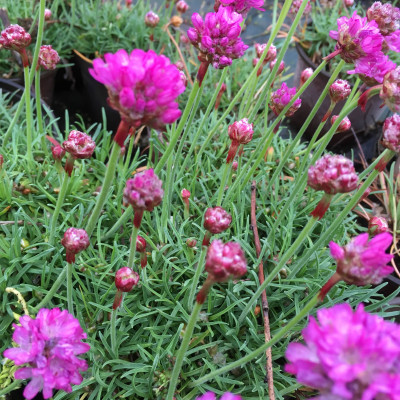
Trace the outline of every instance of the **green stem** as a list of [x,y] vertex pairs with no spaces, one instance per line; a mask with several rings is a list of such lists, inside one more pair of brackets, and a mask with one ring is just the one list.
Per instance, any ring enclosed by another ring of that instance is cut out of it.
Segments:
[[220,185],[218,193],[217,202],[217,206],[221,206],[223,194],[225,190],[225,185],[228,174],[230,172],[232,164],[230,161],[229,163],[225,163]]
[[187,324],[181,345],[176,355],[175,364],[171,375],[169,387],[167,395],[165,400],[173,400],[180,373],[183,363],[184,357],[189,345],[194,329],[202,304],[196,302],[191,315]]
[[204,262],[208,247],[206,246],[202,246],[202,248],[200,256],[191,285],[191,286],[188,298],[188,309],[190,308],[191,309],[194,302],[194,298],[196,293],[198,284],[201,274],[202,273],[204,269],[203,268]]
[[50,223],[50,227],[49,244],[53,245],[54,240],[55,236],[58,217],[62,206],[64,202],[67,191],[69,181],[69,177],[67,173],[64,172],[62,184],[60,190],[57,201],[55,209],[53,213],[52,218]]
[[32,140],[32,127],[33,123],[31,104],[30,90],[29,79],[29,68],[27,65],[24,69],[25,94],[26,121],[26,134],[27,156],[27,160],[31,167],[33,163]]
[[284,266],[289,259],[306,239],[308,234],[311,233],[315,225],[318,220],[314,218],[310,218],[308,222],[292,245],[285,252],[275,268],[270,272],[263,282],[258,288],[252,297],[248,302],[246,306],[242,312],[238,320],[239,324],[243,321],[247,314],[250,310],[255,302],[260,298],[261,294],[267,286],[274,278]]
[[116,337],[116,325],[117,311],[118,310],[113,308],[111,314],[110,328],[111,342],[111,349],[116,358],[118,358],[117,340]]
[[53,297],[63,282],[64,282],[66,273],[67,273],[67,269],[63,267],[63,269],[55,282],[46,295],[42,300],[36,307],[36,311],[42,308],[47,305],[47,304]]
[[67,269],[67,296],[68,310],[70,314],[74,315],[73,304],[73,289],[72,280],[73,268],[73,264],[68,262],[66,267]]
[[48,154],[46,141],[45,134],[43,126],[42,110],[41,103],[40,80],[40,70],[39,68],[36,72],[35,77],[35,93],[36,107],[37,127],[38,131],[41,142],[41,146],[43,151],[47,154]]
[[133,225],[130,247],[128,263],[127,266],[133,270],[135,257],[136,248],[136,244],[139,228],[140,227],[136,227],[134,223]]
[[17,389],[21,386],[21,380],[14,380],[14,382],[9,385],[5,388],[1,390],[0,391],[0,396],[3,396]]
[[300,321],[309,314],[309,313],[318,303],[318,294],[313,297],[299,313],[286,325],[269,341],[250,353],[243,357],[219,369],[208,374],[188,385],[190,387],[198,386],[209,380],[226,372],[230,371],[235,368],[240,367],[247,363],[256,357],[264,353],[266,349],[267,349],[276,343],[281,339]]
[[95,207],[92,212],[85,228],[88,235],[91,236],[99,219],[100,214],[105,203],[110,193],[110,188],[114,178],[116,168],[121,151],[121,147],[114,141],[108,164],[101,191],[97,198]]
[[101,241],[104,241],[110,238],[111,236],[115,234],[118,229],[123,225],[132,217],[133,209],[132,207],[128,207],[116,222],[110,229],[101,239]]
[[154,169],[155,173],[159,174],[161,170],[164,166],[173,151],[181,133],[185,125],[190,113],[196,97],[199,90],[199,83],[197,78],[191,92],[187,103],[182,116],[176,129],[172,133],[170,141],[163,155]]

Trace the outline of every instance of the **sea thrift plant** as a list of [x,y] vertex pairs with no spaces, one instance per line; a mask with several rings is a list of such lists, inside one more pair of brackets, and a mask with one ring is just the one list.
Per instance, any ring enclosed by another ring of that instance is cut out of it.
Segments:
[[393,70],[392,70],[385,75],[384,78],[380,93],[380,98],[383,99],[387,107],[392,111],[398,113],[400,112],[400,66]]
[[185,13],[189,8],[188,4],[183,0],[179,0],[176,4],[176,8],[179,13]]
[[248,122],[247,118],[235,122],[228,127],[228,135],[231,140],[231,144],[229,149],[227,158],[226,162],[230,164],[233,160],[240,145],[246,144],[250,142],[253,136],[254,131],[253,130],[253,124]]
[[49,309],[41,308],[35,318],[25,315],[20,317],[18,325],[14,324],[13,340],[18,346],[14,348],[9,348],[4,352],[4,356],[14,361],[17,366],[26,365],[15,372],[15,379],[31,379],[23,392],[25,399],[33,399],[41,390],[44,398],[49,400],[53,395],[53,390],[63,390],[67,392],[73,391],[71,385],[79,385],[82,381],[81,373],[87,369],[87,362],[77,357],[78,356],[89,351],[90,345],[81,341],[87,336],[81,327],[78,320],[66,311],[57,308]]
[[305,344],[297,343],[290,343],[286,352],[286,356],[290,363],[285,368],[288,373],[296,375],[298,382],[319,391],[320,395],[316,399],[364,400],[369,399],[396,400],[398,396],[398,384],[400,377],[398,369],[400,354],[399,326],[395,323],[386,321],[381,317],[367,313],[361,303],[354,312],[349,304],[340,304],[326,309],[322,309],[317,312],[319,323],[312,316],[308,325],[302,332]]
[[394,114],[394,115],[386,119],[383,126],[383,130],[382,145],[387,148],[397,153],[400,153],[400,114]]
[[329,94],[332,102],[336,103],[340,101],[344,100],[350,95],[351,91],[351,87],[348,81],[340,79],[338,79],[330,86],[329,90]]
[[25,48],[29,46],[32,40],[30,34],[25,31],[25,29],[18,25],[10,25],[0,33],[0,44],[4,49],[16,51],[21,54],[23,60],[24,66],[28,66],[28,60]]
[[[291,16],[296,16],[298,13],[302,3],[302,0],[294,0],[291,7],[289,12]],[[310,1],[308,1],[303,13],[304,16],[306,16],[310,14],[312,10],[311,4]]]

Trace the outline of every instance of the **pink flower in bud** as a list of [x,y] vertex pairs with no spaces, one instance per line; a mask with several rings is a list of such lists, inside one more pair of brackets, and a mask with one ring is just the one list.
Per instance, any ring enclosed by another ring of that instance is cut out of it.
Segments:
[[[285,82],[282,82],[281,88],[271,94],[270,102],[269,104],[272,110],[277,117],[285,107],[292,99],[296,93],[296,88],[288,88]],[[297,99],[288,110],[285,115],[288,117],[292,116],[301,106],[301,99]]]
[[339,79],[332,83],[329,89],[329,93],[331,100],[331,101],[336,103],[345,99],[350,95],[351,91],[351,87],[348,81],[340,79]]
[[181,195],[183,199],[189,199],[191,194],[189,190],[185,189],[184,188],[181,192]]
[[150,168],[142,172],[135,174],[134,178],[127,181],[123,194],[124,201],[132,206],[135,211],[152,211],[155,207],[161,203],[163,196],[162,181],[157,176],[152,168]]
[[264,3],[264,0],[216,0],[215,3],[214,8],[216,12],[220,6],[228,7],[232,7],[235,12],[241,14],[245,17],[252,7],[253,8],[254,8],[261,11],[265,11],[262,7]]
[[211,63],[214,68],[221,69],[226,67],[232,64],[232,60],[242,57],[248,46],[243,43],[240,37],[241,29],[242,16],[234,11],[231,7],[220,7],[218,11],[214,13],[207,13],[204,21],[198,13],[193,13],[192,18],[193,28],[190,28],[187,32],[188,37],[191,42],[200,52],[199,58],[201,62]]
[[224,282],[231,278],[239,278],[247,272],[247,262],[243,251],[238,243],[234,242],[229,242],[225,244],[220,240],[214,240],[210,245],[207,252],[205,265],[205,269],[208,273],[212,281],[217,282]]
[[[276,47],[273,45],[271,45],[268,50],[267,53],[267,54],[264,60],[264,64],[268,63],[268,62],[272,61],[276,58],[277,52]],[[256,43],[255,46],[256,53],[258,58],[262,58],[261,57],[266,48],[266,44],[262,44]]]
[[44,15],[45,21],[49,21],[51,19],[52,13],[50,9],[46,8],[45,7]]
[[133,0],[125,0],[125,3],[127,7],[129,7],[133,4]]
[[85,133],[76,130],[72,130],[69,135],[67,140],[63,142],[63,148],[68,152],[75,158],[80,159],[86,159],[91,157],[94,151],[96,146],[94,141],[92,140],[90,136]]
[[238,163],[237,161],[233,161],[232,163],[232,167],[233,171],[237,171],[238,167]]
[[369,21],[375,21],[382,35],[387,36],[394,32],[400,28],[400,9],[394,6],[390,3],[383,4],[379,1],[373,3],[371,7],[367,11],[366,16]]
[[284,369],[291,374],[295,374],[299,383],[310,387],[319,391],[319,396],[312,398],[316,400],[398,400],[400,374],[398,368],[400,356],[399,325],[393,322],[387,321],[377,315],[373,315],[365,311],[363,304],[359,304],[354,312],[349,304],[338,304],[328,308],[322,308],[317,311],[319,323],[311,316],[308,325],[302,332],[305,344],[294,342],[290,343],[285,354],[290,363]]
[[64,235],[62,241],[61,239],[61,244],[65,247],[66,251],[66,259],[68,263],[75,263],[75,255],[84,250],[88,247],[90,243],[88,234],[84,229],[68,228]]
[[132,288],[138,284],[139,280],[139,275],[129,267],[121,267],[116,273],[115,278],[115,282],[116,288],[120,291],[124,292],[128,292],[132,290]]
[[[291,7],[289,11],[289,14],[292,16],[296,16],[299,12],[299,10],[302,4],[302,0],[294,0]],[[312,9],[310,1],[308,1],[306,6],[303,12],[303,16],[305,16],[311,13]]]
[[137,236],[136,245],[136,250],[140,253],[146,252],[146,248],[147,244],[145,239],[141,236],[139,235]]
[[348,7],[352,7],[354,3],[354,0],[345,0],[343,1],[345,6]]
[[197,243],[196,239],[192,238],[190,238],[186,240],[186,245],[190,248],[194,248],[197,244]]
[[340,53],[340,57],[347,63],[352,63],[359,58],[369,55],[373,55],[381,51],[383,40],[383,38],[375,21],[367,21],[367,17],[363,18],[358,15],[355,10],[351,18],[345,16],[338,18],[337,22],[338,26],[338,31],[330,31],[330,37],[337,41],[336,50]]
[[190,41],[188,37],[184,34],[181,34],[180,37],[180,42],[183,42],[181,43],[186,44],[190,43]]
[[400,65],[397,68],[389,72],[384,76],[383,83],[381,90],[379,95],[381,99],[383,99],[388,108],[392,111],[396,113],[400,113]]
[[368,242],[369,237],[368,233],[363,233],[354,238],[346,245],[342,247],[332,241],[329,244],[331,256],[337,261],[337,269],[336,273],[348,284],[354,284],[360,286],[371,284],[379,284],[385,276],[393,272],[393,267],[386,265],[393,257],[393,255],[385,253],[386,248],[392,243],[394,237],[389,233],[382,233],[377,235]]
[[185,72],[181,70],[179,70],[179,77],[181,81],[186,88],[187,85],[187,78]]
[[146,25],[153,28],[157,26],[159,23],[160,19],[158,15],[152,11],[148,11],[150,12],[146,13],[145,18],[144,20]]
[[317,160],[315,164],[308,169],[308,185],[315,190],[321,190],[328,194],[345,193],[352,191],[357,188],[358,181],[358,177],[355,171],[354,166],[352,161],[341,155],[332,155],[328,154]]
[[311,77],[314,72],[315,71],[311,68],[306,68],[301,72],[300,81],[300,87]]
[[[285,67],[285,64],[282,60],[281,62],[276,73],[278,75],[282,73]],[[277,60],[275,59],[271,61],[270,66],[270,70],[272,71],[276,64]]]
[[228,229],[232,221],[231,215],[220,206],[217,206],[212,208],[208,208],[205,213],[204,220],[204,228],[213,234],[218,234]]
[[361,80],[369,86],[374,86],[379,84],[383,82],[385,75],[396,68],[396,64],[390,60],[388,56],[387,56],[382,53],[377,53],[377,55],[359,58],[354,64],[355,66],[354,70],[349,70],[347,74],[358,74]]
[[369,220],[368,227],[368,233],[372,236],[374,236],[382,233],[389,232],[389,227],[387,219],[383,217],[378,216],[374,216]]
[[246,144],[250,142],[253,136],[254,131],[253,130],[253,123],[249,123],[247,117],[239,121],[235,121],[232,125],[229,125],[228,129],[228,133],[231,140],[240,144]]
[[179,0],[176,4],[176,8],[179,13],[185,13],[189,8],[188,4],[183,0]]
[[181,79],[179,70],[168,58],[162,55],[157,55],[152,49],[146,52],[139,49],[133,50],[130,54],[121,49],[114,54],[108,53],[104,56],[105,61],[98,58],[93,61],[93,69],[89,69],[90,74],[98,81],[106,86],[109,96],[108,100],[111,107],[120,112],[122,119],[136,128],[142,125],[146,125],[154,129],[164,130],[166,125],[174,122],[181,115],[176,98],[185,90],[185,86]]
[[5,49],[10,50],[14,50],[20,52],[28,46],[29,46],[31,42],[31,38],[30,34],[25,31],[25,29],[18,25],[10,25],[0,33],[0,45]]
[[54,160],[59,161],[61,161],[64,156],[66,152],[65,150],[62,146],[58,145],[51,147],[51,149]]
[[[351,128],[351,122],[347,116],[346,115],[340,123],[336,130],[336,133],[341,133],[347,131]],[[334,115],[331,119],[331,124],[333,125],[336,120],[339,116],[338,115]]]
[[177,60],[179,61],[175,62],[176,67],[181,71],[185,70],[184,69],[184,65],[182,61],[181,60]]
[[383,132],[382,145],[387,148],[397,153],[400,153],[400,115],[395,114],[385,120],[383,127]]
[[56,64],[60,61],[60,58],[57,51],[53,49],[51,45],[44,45],[40,47],[38,62],[38,66],[39,65],[42,67],[47,70],[53,70],[56,68]]
[[[220,398],[220,400],[242,400],[242,397],[229,392],[225,392]],[[196,400],[216,400],[216,396],[215,393],[211,392],[207,392],[201,396],[197,397]]]
[[4,158],[2,154],[0,154],[0,172],[2,168],[4,163]]

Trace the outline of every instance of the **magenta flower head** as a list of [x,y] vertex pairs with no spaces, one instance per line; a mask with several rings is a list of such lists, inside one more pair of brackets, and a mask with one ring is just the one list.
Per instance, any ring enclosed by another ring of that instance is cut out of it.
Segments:
[[[285,82],[282,82],[281,88],[271,94],[270,102],[270,106],[275,115],[278,116],[285,107],[292,99],[296,93],[296,87],[288,88]],[[297,99],[288,110],[285,115],[288,117],[292,116],[301,106],[301,99]]]
[[220,7],[216,13],[207,13],[204,21],[198,13],[193,13],[192,18],[193,28],[190,28],[187,32],[188,37],[192,44],[200,51],[199,58],[200,61],[211,65],[217,69],[222,69],[232,64],[232,60],[242,57],[248,46],[243,43],[240,37],[241,29],[242,16],[236,12],[230,7]]
[[400,153],[400,115],[395,114],[385,120],[383,127],[383,132],[382,145],[387,148],[397,153]]
[[38,61],[38,65],[42,67],[47,70],[53,70],[56,68],[56,64],[60,61],[60,58],[57,51],[53,49],[51,45],[44,45],[40,47],[40,49]]
[[315,190],[320,190],[331,195],[338,193],[345,193],[355,190],[358,184],[358,177],[354,168],[353,162],[345,157],[340,155],[330,155],[328,154],[317,160],[315,164],[308,169],[308,185]]
[[232,221],[231,215],[220,206],[215,207],[207,209],[204,216],[204,228],[208,231],[213,234],[218,234],[228,229]]
[[315,71],[311,68],[306,68],[301,72],[300,81],[300,87],[311,77],[314,72]]
[[146,13],[145,18],[144,20],[146,25],[153,28],[157,26],[159,23],[160,19],[158,15],[152,11],[148,11],[150,12]]
[[76,130],[72,130],[69,135],[67,140],[63,142],[63,147],[66,151],[70,153],[72,157],[79,159],[86,159],[91,157],[94,151],[96,146],[94,141],[92,140],[90,136],[85,133]]
[[374,86],[379,84],[383,82],[385,75],[396,68],[396,64],[390,60],[388,56],[387,56],[382,53],[378,53],[374,56],[363,57],[357,60],[356,61],[354,70],[349,70],[347,74],[358,74],[361,80],[369,86]]
[[214,7],[215,11],[219,11],[218,10],[220,6],[228,7],[226,6],[232,7],[235,12],[241,14],[245,17],[252,7],[260,11],[266,11],[262,7],[264,4],[264,0],[216,0]]
[[383,83],[381,90],[379,95],[381,99],[383,99],[388,108],[392,111],[396,113],[400,113],[400,66],[389,72],[384,76]]
[[351,87],[348,81],[340,79],[339,79],[332,83],[332,84],[329,89],[329,93],[331,100],[331,101],[336,103],[340,101],[344,100],[350,95],[351,91]]
[[[152,49],[146,52],[138,49],[134,50],[129,54],[121,49],[114,54],[108,53],[104,56],[105,61],[96,58],[93,62],[93,69],[89,70],[94,79],[104,84],[107,88],[111,107],[120,112],[121,118],[136,128],[146,125],[154,129],[164,130],[166,124],[172,123],[180,117],[181,113],[175,100],[185,90],[185,86],[181,79],[179,70],[168,58],[162,55],[157,55]],[[121,147],[125,143],[120,143]]]
[[41,308],[34,320],[28,315],[20,316],[19,325],[13,324],[14,329],[13,340],[19,347],[5,349],[4,356],[14,361],[15,365],[27,364],[28,365],[19,369],[14,374],[16,379],[31,379],[23,393],[24,397],[29,400],[34,398],[41,389],[45,400],[53,397],[53,390],[63,390],[67,392],[72,392],[71,385],[79,385],[83,379],[79,372],[87,370],[87,362],[76,356],[90,351],[90,345],[81,341],[87,337],[82,329],[78,320],[66,311],[62,311],[58,308],[50,309]]
[[398,400],[400,374],[399,370],[400,348],[400,329],[398,325],[392,322],[386,321],[381,317],[370,314],[364,311],[364,307],[361,303],[354,312],[349,304],[339,304],[329,308],[322,309],[317,312],[319,323],[311,316],[308,326],[301,332],[306,344],[296,343],[290,343],[286,352],[286,357],[290,363],[285,366],[286,372],[296,375],[298,382],[318,390],[321,394],[314,399],[325,400]]
[[122,267],[116,272],[115,279],[115,284],[117,289],[122,292],[127,292],[131,291],[133,287],[137,285],[139,281],[139,275],[129,267]]
[[400,27],[400,9],[394,6],[390,3],[383,4],[379,1],[373,3],[371,7],[367,11],[366,16],[369,21],[375,21],[377,24],[380,31],[383,36],[387,36],[398,30]]
[[253,123],[249,123],[247,117],[239,121],[235,121],[232,125],[229,125],[228,129],[228,133],[231,140],[240,144],[246,144],[250,142],[253,136],[254,131],[253,130]]
[[66,261],[69,263],[75,263],[75,255],[86,249],[90,245],[89,237],[87,233],[84,229],[68,228],[64,235],[63,239],[61,240],[61,244],[65,247],[66,251]]
[[[351,126],[351,122],[347,116],[346,115],[340,123],[336,130],[336,133],[341,133],[350,130]],[[334,115],[331,119],[331,124],[333,125],[336,120],[339,116],[338,115]]]
[[10,50],[14,50],[20,52],[30,45],[31,41],[31,35],[25,31],[25,29],[20,26],[15,24],[16,25],[10,25],[0,33],[0,45],[5,49]]
[[[236,395],[234,394],[229,392],[225,392],[220,398],[220,400],[242,400],[242,398],[240,395]],[[196,400],[215,400],[217,399],[215,393],[211,392],[207,392],[201,396],[197,397]]]
[[368,242],[369,237],[368,233],[363,233],[354,238],[346,245],[342,247],[332,241],[329,244],[331,255],[337,262],[337,268],[336,272],[342,280],[349,284],[354,284],[360,286],[371,284],[379,284],[385,276],[393,272],[393,267],[386,265],[393,257],[393,255],[385,253],[386,248],[392,243],[394,237],[389,233],[382,233],[377,235]]
[[374,216],[369,220],[368,225],[368,233],[373,236],[377,235],[382,233],[389,232],[389,225],[387,219],[383,217],[378,216]]
[[363,18],[358,15],[355,10],[351,18],[345,16],[338,18],[337,22],[338,26],[338,31],[330,31],[330,37],[337,41],[336,50],[334,54],[340,54],[340,57],[347,63],[352,63],[359,58],[364,56],[373,55],[381,51],[383,40],[383,38],[375,21],[367,21],[367,17]]

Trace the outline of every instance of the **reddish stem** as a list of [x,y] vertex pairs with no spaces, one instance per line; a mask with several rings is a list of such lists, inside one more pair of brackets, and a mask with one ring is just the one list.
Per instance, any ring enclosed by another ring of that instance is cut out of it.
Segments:
[[358,100],[358,104],[362,111],[365,112],[368,99],[379,93],[382,87],[382,85],[377,85],[370,88],[361,95]]
[[122,119],[119,125],[116,133],[113,139],[120,147],[123,147],[126,139],[128,137],[130,129],[130,125],[123,119]]
[[211,237],[212,236],[210,232],[208,230],[205,234],[204,238],[203,239],[202,246],[209,246]]
[[338,49],[331,53],[327,56],[322,59],[328,61],[330,60],[342,52],[342,49]]
[[227,165],[228,164],[233,161],[239,146],[239,143],[236,141],[232,141],[229,149],[226,161]]
[[73,170],[73,169],[75,158],[71,156],[69,156],[66,161],[64,169],[70,178]]
[[199,87],[201,87],[202,82],[205,76],[207,71],[210,64],[209,62],[203,61],[202,61],[199,68],[197,75],[197,79],[199,83]]
[[144,252],[142,253],[141,253],[140,257],[141,267],[142,269],[146,267],[147,263],[147,256],[145,252]]
[[326,113],[322,119],[321,123],[322,122],[325,122],[330,116],[336,104],[337,103],[331,100],[331,104],[330,104],[329,108]]
[[214,282],[212,279],[211,280],[209,274],[208,276],[202,287],[196,297],[196,299],[197,303],[202,304],[203,304]]
[[320,220],[324,215],[328,209],[332,198],[332,195],[325,193],[321,200],[319,202],[316,207],[311,213],[312,216]]
[[76,263],[75,262],[75,253],[73,253],[67,249],[66,250],[66,262],[70,264]]
[[342,280],[341,276],[336,272],[332,276],[325,284],[321,289],[318,295],[318,298],[321,303],[324,299],[326,295],[335,284]]
[[20,52],[21,57],[23,66],[24,68],[29,67],[29,61],[27,53],[24,47]]
[[143,216],[144,211],[142,210],[135,210],[134,212],[134,216],[133,223],[135,227],[139,229],[140,227]]
[[123,292],[119,290],[117,290],[113,304],[112,308],[115,310],[121,305],[122,300],[123,296]]

